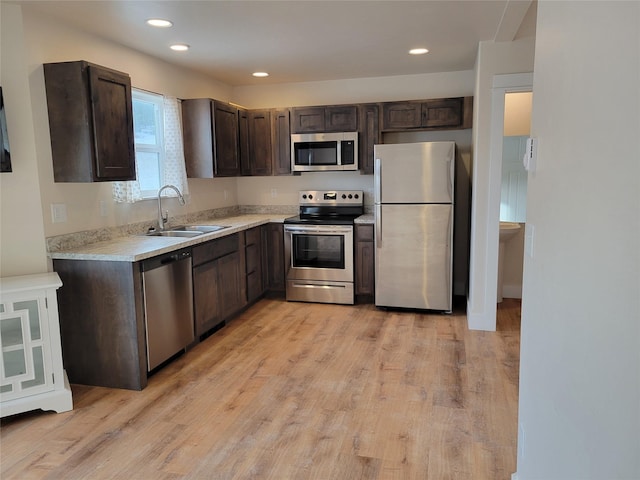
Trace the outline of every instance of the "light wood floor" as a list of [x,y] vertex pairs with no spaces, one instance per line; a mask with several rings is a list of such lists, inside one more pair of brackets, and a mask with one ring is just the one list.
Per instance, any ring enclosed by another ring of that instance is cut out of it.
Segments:
[[74,411],[62,414],[34,412],[1,420],[1,479],[103,479],[294,479],[341,480],[364,479],[442,479],[507,480],[515,470],[517,423],[520,302],[506,299],[500,307],[497,332],[469,332],[464,314],[434,315],[377,310],[373,305],[347,306],[294,303],[265,298],[230,324],[157,373],[142,392],[73,385]]

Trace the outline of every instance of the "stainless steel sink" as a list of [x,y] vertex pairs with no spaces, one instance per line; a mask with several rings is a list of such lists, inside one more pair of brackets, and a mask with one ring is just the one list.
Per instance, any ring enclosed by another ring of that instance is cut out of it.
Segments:
[[152,231],[145,234],[149,236],[183,237],[187,237],[188,238],[208,233],[212,233],[229,227],[230,226],[212,225],[183,225],[170,228],[171,229],[160,231]]
[[197,231],[187,231],[179,230],[181,231],[173,230],[165,230],[163,231],[156,231],[150,232],[145,235],[150,236],[154,236],[177,237],[194,237],[202,234],[205,232]]
[[185,226],[177,227],[171,230],[190,231],[195,231],[203,233],[212,233],[229,227],[230,226],[210,225],[189,225]]

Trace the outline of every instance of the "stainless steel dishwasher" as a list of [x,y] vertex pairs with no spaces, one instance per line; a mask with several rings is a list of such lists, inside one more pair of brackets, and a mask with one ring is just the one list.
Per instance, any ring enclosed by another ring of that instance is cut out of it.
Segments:
[[184,249],[178,251],[144,260],[142,264],[147,353],[147,367],[149,372],[194,341],[194,322],[191,249]]

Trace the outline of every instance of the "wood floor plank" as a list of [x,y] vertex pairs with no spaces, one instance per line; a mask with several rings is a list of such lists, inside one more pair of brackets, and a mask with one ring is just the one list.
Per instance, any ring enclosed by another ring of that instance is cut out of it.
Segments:
[[0,477],[4,479],[105,479],[109,478],[162,479],[304,479],[335,480],[440,479],[507,480],[515,470],[519,355],[519,301],[505,299],[498,307],[498,332],[468,332],[464,312],[448,315],[409,311],[386,311],[370,305],[347,306],[297,303],[264,298],[226,326],[150,377],[148,387],[142,392],[73,385],[74,411],[58,414],[35,411],[2,419],[0,434]]

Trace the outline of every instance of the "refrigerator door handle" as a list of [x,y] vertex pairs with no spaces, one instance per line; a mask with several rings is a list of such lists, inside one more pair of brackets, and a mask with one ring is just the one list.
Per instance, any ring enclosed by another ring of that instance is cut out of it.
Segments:
[[375,240],[376,248],[382,248],[382,237],[381,232],[382,234],[381,219],[381,206],[378,202],[375,206],[375,234],[374,238]]
[[374,161],[374,204],[381,204],[381,175],[380,177],[381,169],[381,158],[375,158]]

